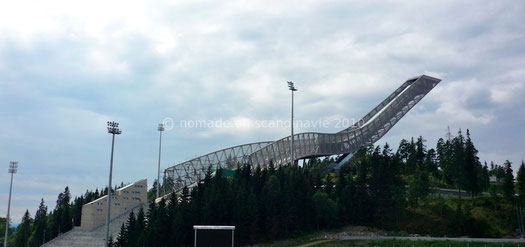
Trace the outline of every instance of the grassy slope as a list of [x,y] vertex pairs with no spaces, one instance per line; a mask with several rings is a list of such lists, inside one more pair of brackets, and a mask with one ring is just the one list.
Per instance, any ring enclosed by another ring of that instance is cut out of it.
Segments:
[[[416,234],[434,236],[464,236],[470,234],[462,234],[461,231],[470,228],[480,228],[473,231],[478,233],[469,236],[473,237],[501,237],[515,233],[515,210],[512,205],[504,202],[502,198],[484,197],[476,198],[473,203],[471,198],[443,197],[436,196],[421,204],[417,207],[406,210],[403,215],[397,215],[381,221],[377,223],[383,231],[376,228],[361,227],[357,232],[355,227],[350,226],[298,236],[283,240],[263,243],[256,246],[296,246],[313,242],[317,239],[324,239],[327,235],[331,237],[345,235],[388,235],[405,236]],[[440,242],[435,244],[430,241],[395,241],[395,246],[403,246],[416,247],[420,246],[447,247],[467,247],[466,243],[450,242]],[[370,242],[378,246],[393,246],[394,241],[380,241],[382,244],[371,241],[366,242],[358,241],[335,241],[315,246],[367,246]],[[469,243],[469,247],[485,247],[485,244]],[[457,205],[461,204],[461,212],[458,217]],[[501,244],[487,244],[487,247],[493,246],[501,247]],[[459,217],[463,217],[463,222],[458,221]],[[410,242],[409,246],[405,242]],[[512,246],[506,244],[503,246]]]
[[523,244],[513,243],[494,243],[472,242],[448,241],[419,241],[397,240],[385,240],[363,241],[340,241],[336,240],[312,246],[321,247],[340,247],[338,246],[366,247],[370,246],[371,247],[514,247],[523,246]]
[[[501,237],[514,234],[516,223],[515,211],[513,205],[504,202],[502,198],[482,197],[476,198],[473,203],[471,198],[443,197],[434,197],[421,204],[417,207],[408,209],[401,215],[387,218],[380,222],[382,228],[432,236],[460,236],[481,237]],[[461,205],[461,210],[458,212],[458,205]]]

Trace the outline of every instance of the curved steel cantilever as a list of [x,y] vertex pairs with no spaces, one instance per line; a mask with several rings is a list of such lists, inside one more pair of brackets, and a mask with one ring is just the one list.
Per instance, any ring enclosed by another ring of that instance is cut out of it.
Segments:
[[[414,106],[441,81],[439,79],[423,75],[408,80],[359,121],[348,128],[334,134],[326,133],[309,132],[296,134],[293,136],[294,144],[294,156],[296,160],[304,158],[335,155],[353,153],[358,150],[360,146],[373,144],[383,136]],[[271,160],[276,165],[282,165],[290,162],[290,143],[292,138],[288,136],[272,143],[250,154],[248,163],[262,166],[267,165]]]
[[166,169],[165,170],[166,177],[164,182],[169,188],[173,188],[174,191],[178,191],[185,186],[189,186],[203,179],[207,171],[211,168],[212,171],[219,167],[232,169],[235,168],[238,163],[243,163],[248,155],[271,143],[271,141],[266,141],[235,146],[223,149],[195,158],[173,166]]
[[[323,133],[311,132],[301,133],[293,135],[294,145],[294,154],[295,160],[312,157],[326,156],[353,153],[358,150],[360,146],[373,144],[383,136],[412,108],[442,80],[425,75],[421,75],[408,80],[368,113],[358,122],[348,128],[336,133]],[[272,161],[276,166],[290,163],[291,152],[290,148],[291,136],[273,142],[260,142],[236,146],[220,150],[170,167],[165,170],[167,177],[165,182],[176,191],[199,181],[203,178],[209,167],[213,169],[218,167],[233,168],[238,163],[248,163],[265,167]]]

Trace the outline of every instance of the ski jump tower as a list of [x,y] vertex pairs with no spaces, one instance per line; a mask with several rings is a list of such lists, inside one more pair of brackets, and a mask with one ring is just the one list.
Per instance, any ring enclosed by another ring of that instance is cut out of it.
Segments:
[[286,164],[291,162],[291,152],[290,143],[293,137],[294,143],[294,161],[307,158],[336,155],[340,155],[344,157],[357,151],[359,147],[373,144],[382,137],[411,109],[442,80],[424,75],[410,78],[367,114],[357,123],[337,133],[326,133],[310,132],[300,133],[285,137],[276,141],[269,141],[245,144],[219,150],[175,165],[165,169],[165,183],[176,192],[181,190],[185,186],[193,185],[204,178],[208,168],[215,169],[219,167],[233,169],[238,164],[244,164],[248,163],[257,166],[266,167],[272,162],[277,166]]

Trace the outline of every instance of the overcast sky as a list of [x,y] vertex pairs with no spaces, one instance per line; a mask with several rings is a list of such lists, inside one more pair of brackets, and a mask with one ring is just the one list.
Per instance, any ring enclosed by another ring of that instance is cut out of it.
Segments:
[[[304,1],[194,1],[68,1],[0,0],[0,214],[5,217],[9,187],[8,163],[12,160],[21,162],[14,180],[12,218],[18,223],[27,207],[33,217],[41,197],[52,210],[59,193],[68,185],[74,196],[107,184],[111,139],[106,130],[106,120],[118,121],[123,132],[116,140],[113,180],[118,183],[148,178],[150,186],[156,176],[158,141],[157,124],[168,118],[174,119],[175,127],[164,133],[162,164],[163,168],[218,149],[251,142],[275,140],[290,133],[287,127],[255,128],[250,122],[268,120],[288,120],[290,112],[290,96],[285,81],[293,80],[299,90],[296,95],[296,119],[304,121],[329,121],[325,127],[303,126],[296,131],[334,132],[343,129],[339,122],[360,118],[410,77],[425,74],[441,78],[442,82],[399,122],[378,144],[388,142],[396,148],[402,138],[424,136],[431,148],[439,137],[445,137],[447,126],[454,132],[469,128],[482,160],[501,164],[508,158],[516,167],[525,156],[525,108],[525,1]],[[241,125],[206,128],[180,128],[180,120],[230,121]]]

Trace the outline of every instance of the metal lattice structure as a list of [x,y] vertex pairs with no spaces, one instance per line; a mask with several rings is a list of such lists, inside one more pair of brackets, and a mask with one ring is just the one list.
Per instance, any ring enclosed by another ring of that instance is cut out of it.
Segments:
[[227,148],[210,153],[170,167],[165,170],[165,180],[164,182],[167,187],[173,189],[173,191],[178,191],[185,186],[189,186],[203,179],[206,173],[210,168],[213,170],[219,167],[231,169],[236,168],[237,164],[245,162],[249,156],[251,154],[267,145],[273,143],[270,141],[265,142],[260,142],[241,145]]
[[236,146],[219,150],[170,167],[165,170],[165,184],[177,192],[185,186],[189,186],[203,179],[209,168],[213,170],[219,167],[232,169],[238,164],[248,163],[265,167],[272,162],[277,166],[290,163],[291,151],[290,143],[293,137],[294,143],[294,161],[307,158],[355,153],[362,146],[371,145],[382,137],[411,109],[442,80],[424,75],[408,80],[404,83],[359,121],[348,128],[336,133],[326,133],[310,132],[295,134],[276,141],[259,142]]

